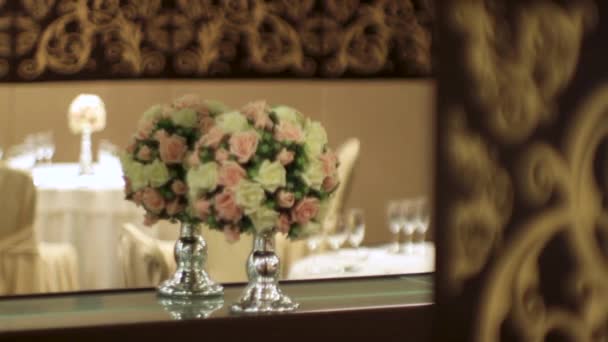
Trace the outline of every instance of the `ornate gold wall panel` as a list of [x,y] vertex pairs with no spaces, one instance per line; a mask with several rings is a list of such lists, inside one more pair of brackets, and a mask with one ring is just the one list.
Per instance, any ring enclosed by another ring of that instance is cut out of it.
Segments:
[[438,335],[442,341],[604,341],[608,339],[608,152],[608,44],[608,2],[585,0],[569,1],[451,0],[438,13],[440,48],[439,64],[438,177],[437,190],[438,254],[437,298],[439,314]]
[[408,77],[429,75],[431,68],[430,60],[432,9],[429,0],[98,0],[0,0],[0,81],[18,81],[159,77],[305,77]]

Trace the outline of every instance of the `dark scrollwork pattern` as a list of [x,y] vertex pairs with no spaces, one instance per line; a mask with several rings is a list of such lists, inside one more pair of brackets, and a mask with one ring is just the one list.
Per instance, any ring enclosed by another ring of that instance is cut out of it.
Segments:
[[171,2],[156,0],[18,0],[10,2],[10,10],[2,11],[6,1],[0,0],[0,13],[9,13],[0,17],[0,79],[18,81],[100,78],[164,77],[247,77],[263,75],[285,77],[405,77],[430,75],[430,58],[432,7],[429,0],[179,0]]

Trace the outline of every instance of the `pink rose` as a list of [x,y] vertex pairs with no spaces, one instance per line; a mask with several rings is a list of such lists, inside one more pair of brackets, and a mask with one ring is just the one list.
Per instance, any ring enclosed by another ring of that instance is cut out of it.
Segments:
[[289,218],[287,214],[281,214],[278,219],[277,222],[276,226],[278,231],[284,234],[288,234],[289,232],[291,223]]
[[208,201],[204,199],[198,199],[194,204],[195,215],[202,220],[206,220],[211,210],[211,203]]
[[232,243],[239,241],[240,237],[240,231],[238,227],[231,225],[225,225],[223,229],[225,237],[227,241],[227,242]]
[[226,162],[229,158],[229,153],[226,149],[222,148],[219,148],[215,153],[215,160],[220,163],[222,163]]
[[268,114],[268,108],[265,100],[250,102],[241,109],[241,113],[249,119],[253,121],[254,125],[257,129],[263,129],[267,128],[272,129],[273,123]]
[[176,197],[176,198],[167,204],[166,209],[167,215],[172,216],[174,216],[182,212],[185,208],[184,204],[180,203],[179,198],[180,197]]
[[167,139],[169,136],[169,134],[163,129],[159,129],[161,130],[156,131],[154,135],[154,139],[158,141],[159,143],[163,140]]
[[143,191],[141,190],[136,192],[135,192],[132,197],[132,201],[139,207],[140,206],[143,204]]
[[194,94],[186,94],[174,100],[172,104],[175,109],[179,109],[196,107],[205,104],[202,100],[198,95]]
[[125,184],[124,191],[125,195],[129,195],[133,192],[132,188],[131,181],[128,177],[124,176],[123,175],[123,179]]
[[287,191],[281,190],[277,195],[277,201],[278,205],[282,208],[292,208],[295,203],[295,195],[292,193]]
[[232,162],[225,162],[221,167],[219,171],[218,182],[219,184],[229,188],[238,185],[242,178],[246,177],[246,172],[238,163],[230,161]]
[[242,217],[243,213],[242,209],[238,207],[234,193],[232,191],[225,189],[223,192],[215,196],[215,208],[217,212],[219,218],[228,221],[235,222],[239,221]]
[[331,176],[335,174],[337,170],[337,166],[338,162],[337,156],[331,151],[328,151],[319,157],[319,158],[322,163],[325,176]]
[[171,185],[171,190],[177,195],[183,195],[187,193],[188,188],[186,184],[183,181],[179,180],[174,180]]
[[139,150],[137,154],[137,158],[142,161],[150,161],[152,158],[152,151],[149,147],[144,145]]
[[338,183],[337,177],[333,176],[329,176],[325,178],[323,182],[322,187],[324,191],[329,192],[333,190],[337,187]]
[[151,133],[154,128],[155,124],[153,121],[143,121],[139,126],[138,130],[136,134],[136,138],[140,140],[146,140],[150,138]]
[[159,142],[159,147],[160,157],[162,161],[168,164],[179,164],[183,161],[185,154],[187,151],[187,142],[185,138],[177,135],[173,135],[166,138],[162,138]]
[[216,127],[211,128],[207,133],[202,136],[199,142],[202,146],[214,148],[217,148],[226,134],[225,133],[221,128],[216,126]]
[[280,141],[284,141],[301,142],[303,141],[304,137],[303,133],[301,129],[295,125],[286,121],[282,121],[276,126],[275,133],[275,138]]
[[136,142],[133,138],[133,141],[132,139],[128,145],[127,144],[126,150],[129,154],[133,154],[135,152],[136,146]]
[[230,146],[230,152],[237,157],[239,163],[243,164],[248,162],[256,152],[258,146],[259,140],[257,133],[251,131],[247,132],[243,132],[232,135],[229,142]]
[[188,166],[193,167],[201,165],[199,164],[201,163],[199,154],[195,152],[188,154],[187,161]]
[[211,117],[207,116],[202,118],[199,121],[200,130],[202,134],[207,134],[215,125],[215,120]]
[[319,209],[319,200],[315,198],[309,197],[304,197],[292,210],[292,220],[300,224],[304,225],[317,216]]
[[295,157],[295,153],[284,148],[279,152],[277,156],[277,160],[284,166],[286,166],[292,163]]
[[148,227],[153,225],[157,223],[159,219],[157,216],[149,213],[146,213],[144,216],[144,220],[143,224]]
[[153,188],[148,187],[143,190],[142,202],[145,208],[149,211],[155,214],[160,214],[165,207],[165,201],[163,197],[159,191]]

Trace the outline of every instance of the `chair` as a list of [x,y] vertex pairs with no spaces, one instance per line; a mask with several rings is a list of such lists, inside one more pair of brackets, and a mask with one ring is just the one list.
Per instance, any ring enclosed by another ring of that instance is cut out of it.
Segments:
[[173,256],[173,242],[159,240],[147,235],[136,226],[129,223],[125,223],[119,241],[118,254],[122,267],[124,283],[126,287],[145,287],[156,286],[162,281],[168,278],[171,273],[175,270],[175,262]]
[[9,295],[44,292],[74,291],[79,289],[77,259],[75,250],[70,244],[50,243],[37,243],[33,226],[36,206],[36,191],[32,179],[27,173],[5,167],[0,167],[0,188],[3,194],[0,198],[0,270],[0,295]]

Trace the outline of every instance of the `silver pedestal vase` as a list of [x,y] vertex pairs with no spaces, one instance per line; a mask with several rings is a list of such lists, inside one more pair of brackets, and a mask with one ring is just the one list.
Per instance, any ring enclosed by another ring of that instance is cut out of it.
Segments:
[[172,318],[176,320],[199,319],[208,318],[216,311],[223,307],[224,303],[223,297],[203,298],[174,298],[160,297],[158,300],[159,304],[169,313]]
[[247,273],[249,282],[238,302],[231,306],[232,313],[272,313],[289,312],[298,308],[299,304],[294,302],[287,296],[282,291],[279,287],[278,282],[280,267],[280,262],[278,257],[275,252],[275,238],[274,233],[263,233],[254,235],[253,245],[253,249],[247,261]]
[[92,132],[90,127],[84,127],[82,131],[81,140],[80,154],[79,159],[79,175],[89,175],[93,174],[92,149],[91,140],[91,136]]
[[211,280],[204,267],[207,259],[207,245],[201,234],[201,229],[200,225],[182,223],[179,238],[176,243],[174,251],[176,263],[176,271],[172,276],[158,287],[158,293],[160,296],[177,298],[202,297],[213,297],[223,295],[223,287]]

